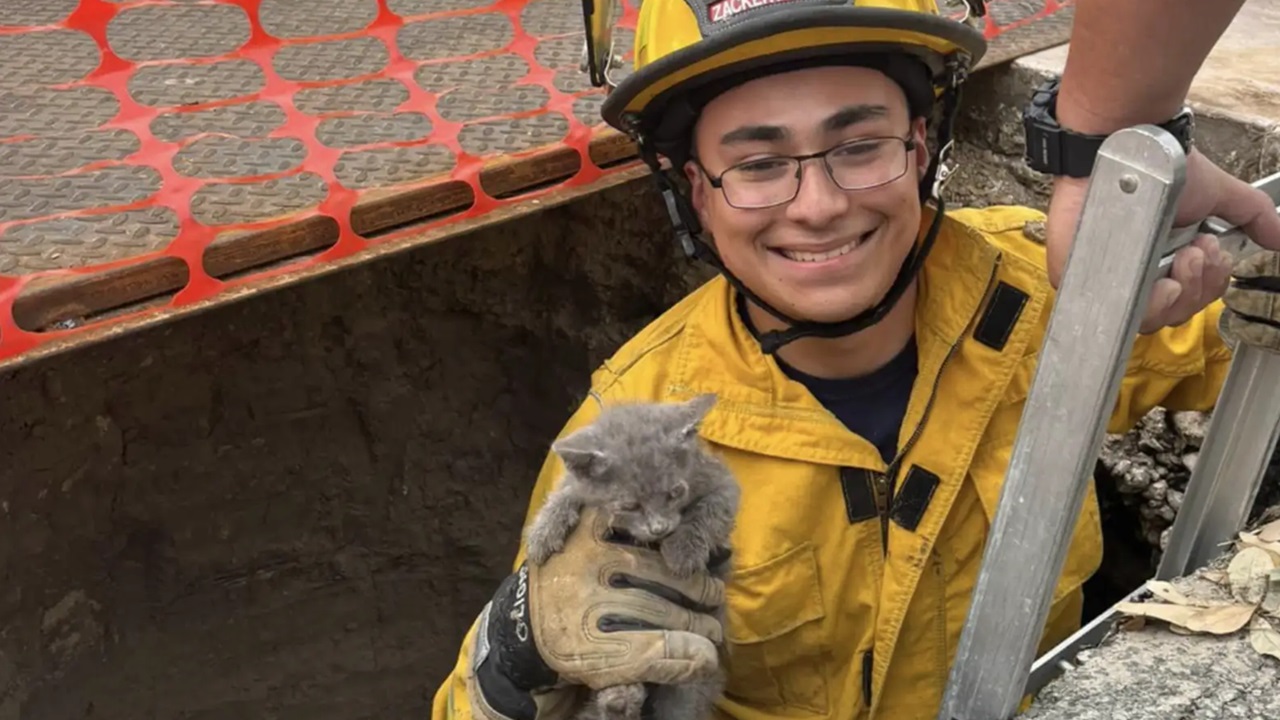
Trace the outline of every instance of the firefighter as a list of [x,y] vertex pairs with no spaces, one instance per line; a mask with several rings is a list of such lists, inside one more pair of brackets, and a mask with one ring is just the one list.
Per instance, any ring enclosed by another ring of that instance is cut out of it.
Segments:
[[[742,487],[729,580],[671,576],[653,551],[611,541],[594,515],[586,514],[560,554],[542,568],[526,566],[523,549],[462,643],[455,668],[435,693],[433,719],[569,720],[582,705],[585,689],[628,683],[673,683],[722,667],[729,677],[715,717],[743,720],[806,718],[932,720],[938,711],[1054,298],[1043,246],[1030,237],[1046,216],[1026,207],[949,208],[941,181],[960,90],[986,46],[973,25],[941,17],[933,0],[710,0],[644,0],[635,36],[635,69],[608,95],[601,112],[607,123],[631,135],[651,168],[681,247],[720,271],[621,346],[591,377],[591,392],[566,423],[561,436],[592,422],[602,406],[631,401],[682,401],[706,392],[719,398],[699,428],[708,446],[728,463]],[[1231,355],[1218,330],[1231,261],[1212,244],[1198,241],[1200,262],[1175,261],[1172,276],[1201,309],[1184,323],[1138,337],[1107,429],[1123,432],[1152,408],[1207,410],[1219,394]],[[1039,647],[1044,650],[1079,628],[1083,584],[1100,565],[1102,546],[1097,499],[1089,488]],[[532,492],[528,518],[537,511],[564,469],[549,452]]]

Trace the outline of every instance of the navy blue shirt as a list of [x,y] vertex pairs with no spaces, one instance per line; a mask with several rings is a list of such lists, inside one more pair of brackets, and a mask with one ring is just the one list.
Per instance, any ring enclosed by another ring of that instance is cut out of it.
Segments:
[[[897,451],[898,437],[917,372],[917,347],[913,336],[904,349],[882,367],[866,375],[844,379],[818,378],[799,371],[775,357],[784,373],[807,388],[811,394],[851,431],[867,440],[876,447],[885,463],[890,464]],[[740,298],[738,312],[748,327],[753,327]]]

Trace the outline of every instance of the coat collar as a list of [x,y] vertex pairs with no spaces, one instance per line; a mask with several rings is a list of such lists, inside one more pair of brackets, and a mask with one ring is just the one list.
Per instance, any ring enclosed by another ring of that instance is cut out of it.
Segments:
[[[873,467],[883,463],[870,445],[857,439],[799,383],[787,376],[772,357],[767,357],[735,309],[736,292],[721,275],[705,286],[699,309],[691,314],[678,342],[666,392],[667,400],[682,400],[703,392],[715,393],[720,401],[703,422],[703,434],[709,441],[747,451],[808,462]],[[963,339],[984,301],[1000,264],[1000,252],[978,231],[948,216],[944,217],[937,238],[921,272],[915,312],[916,340],[919,353],[919,377],[903,425],[905,431],[914,426],[922,415],[936,375],[955,346]],[[924,208],[919,242],[933,217],[933,208]]]

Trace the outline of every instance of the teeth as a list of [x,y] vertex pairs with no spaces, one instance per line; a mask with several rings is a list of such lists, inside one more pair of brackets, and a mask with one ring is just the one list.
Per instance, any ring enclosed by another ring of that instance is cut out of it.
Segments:
[[858,238],[838,248],[822,253],[814,253],[789,250],[779,250],[780,254],[790,260],[798,262],[820,262],[829,260],[846,254],[857,248],[862,242],[862,238]]

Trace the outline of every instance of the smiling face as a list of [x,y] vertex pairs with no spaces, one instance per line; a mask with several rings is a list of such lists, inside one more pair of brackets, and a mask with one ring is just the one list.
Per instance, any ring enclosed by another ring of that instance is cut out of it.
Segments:
[[[857,67],[820,67],[756,79],[723,93],[705,106],[694,132],[694,152],[706,175],[692,161],[684,167],[692,186],[692,201],[726,268],[771,305],[797,319],[832,322],[846,319],[876,304],[891,286],[918,233],[921,217],[918,183],[928,164],[923,118],[910,119],[906,97],[899,86],[879,71]],[[850,141],[872,138],[914,139],[914,150],[892,140],[852,147],[827,156],[846,184],[875,177],[891,177],[906,168],[901,177],[873,188],[847,191],[835,183],[819,158],[802,163],[800,189],[791,202],[763,209],[742,209],[758,190],[786,175],[771,157],[813,154]],[[732,180],[732,204],[707,180],[745,162],[752,162]]]

